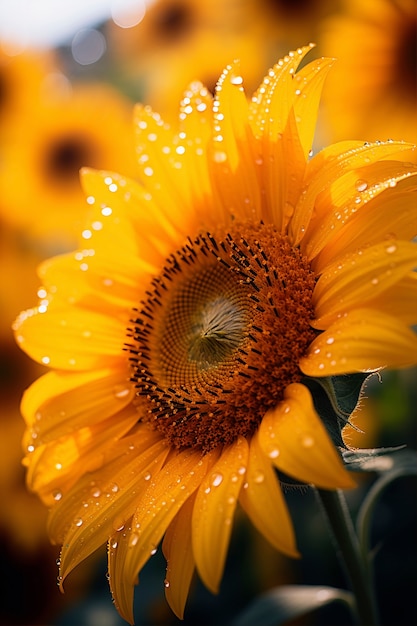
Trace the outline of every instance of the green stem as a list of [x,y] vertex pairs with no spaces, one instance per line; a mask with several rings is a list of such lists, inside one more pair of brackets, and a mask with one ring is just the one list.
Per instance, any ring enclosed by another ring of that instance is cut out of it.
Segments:
[[332,491],[317,489],[318,496],[325,511],[338,548],[355,596],[358,617],[361,626],[378,626],[375,598],[370,580],[366,563],[364,563],[358,540],[356,536],[346,502],[342,491]]

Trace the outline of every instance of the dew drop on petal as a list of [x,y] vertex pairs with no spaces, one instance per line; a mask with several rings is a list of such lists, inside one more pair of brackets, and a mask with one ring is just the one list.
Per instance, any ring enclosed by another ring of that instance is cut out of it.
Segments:
[[278,448],[274,448],[269,451],[268,456],[272,459],[274,459],[278,457],[279,456],[279,452]]
[[358,179],[355,184],[357,191],[361,192],[365,191],[368,187],[368,183],[364,180],[362,179]]
[[130,537],[129,544],[129,546],[134,546],[138,543],[139,537],[140,536],[136,533],[132,533]]
[[116,385],[114,388],[114,394],[116,398],[121,399],[122,399],[129,395],[130,391],[131,390],[124,385]]
[[315,441],[313,437],[311,435],[307,434],[306,433],[303,437],[302,435],[301,444],[304,448],[310,448],[314,445]]
[[243,84],[243,80],[242,76],[231,76],[230,82],[234,85],[239,85]]
[[212,479],[212,483],[211,483],[214,487],[218,486],[222,483],[223,479],[223,475],[220,473],[215,473],[217,474],[213,474]]
[[254,482],[258,484],[259,484],[263,482],[265,477],[263,472],[259,470],[256,470],[254,474]]
[[397,246],[394,244],[392,244],[386,247],[386,251],[388,254],[392,254],[397,250]]
[[62,493],[60,490],[55,490],[53,493],[53,497],[55,501],[57,501],[61,500],[63,494]]
[[170,583],[166,578],[164,581],[164,586],[165,588],[169,588],[170,587]]
[[227,157],[226,153],[223,151],[216,151],[215,153],[214,151],[213,157],[214,161],[218,163],[221,163],[226,161]]
[[83,523],[83,519],[81,518],[77,518],[74,520],[74,524],[78,527],[81,527]]
[[150,480],[152,475],[151,474],[150,472],[146,472],[144,475],[144,479],[147,481],[149,481]]

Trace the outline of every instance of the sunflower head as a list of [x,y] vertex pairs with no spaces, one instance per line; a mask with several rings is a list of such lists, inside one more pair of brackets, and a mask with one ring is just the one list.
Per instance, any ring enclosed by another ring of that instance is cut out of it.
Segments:
[[137,176],[134,180],[113,172],[82,170],[82,184],[93,214],[76,252],[52,259],[41,266],[42,298],[37,308],[22,313],[15,325],[16,340],[31,356],[51,369],[23,395],[22,410],[27,425],[25,440],[28,484],[50,508],[49,529],[52,540],[61,545],[60,581],[85,558],[108,541],[109,581],[117,609],[127,621],[133,622],[133,590],[138,574],[160,543],[167,561],[166,596],[176,615],[182,616],[194,570],[213,593],[219,589],[237,503],[273,546],[290,556],[298,556],[293,528],[280,485],[281,478],[326,489],[348,488],[354,485],[340,458],[341,431],[356,403],[361,384],[369,373],[385,367],[406,367],[417,363],[417,339],[410,326],[416,323],[417,299],[415,230],[415,165],[399,161],[396,155],[408,146],[400,142],[369,143],[348,141],[311,153],[321,87],[332,61],[321,58],[296,71],[310,46],[289,53],[270,70],[250,101],[246,96],[238,63],[228,66],[218,81],[214,98],[203,84],[193,81],[181,100],[178,130],[173,131],[150,107],[135,107]]

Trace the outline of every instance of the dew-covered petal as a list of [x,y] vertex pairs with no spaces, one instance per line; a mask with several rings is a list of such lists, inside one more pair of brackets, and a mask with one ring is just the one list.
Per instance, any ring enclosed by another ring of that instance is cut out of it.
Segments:
[[188,87],[181,102],[179,118],[180,122],[180,129],[179,138],[182,142],[174,148],[186,156],[186,166],[189,178],[188,182],[192,189],[191,193],[195,198],[199,197],[199,204],[201,213],[200,217],[208,215],[213,211],[212,188],[207,161],[207,155],[208,145],[212,138],[212,112],[213,98],[209,90],[199,81],[193,81]]
[[[397,183],[408,178],[417,172],[417,167],[409,163],[404,163],[397,161],[381,161],[365,167],[356,168],[342,174],[325,190],[317,196],[314,207],[316,215],[310,226],[308,242],[304,250],[309,259],[313,259],[325,246],[334,234],[346,224],[351,217],[361,210],[365,210],[365,206],[369,201],[378,202],[380,194],[394,188]],[[329,212],[329,207],[333,208]]]
[[417,361],[417,335],[400,320],[377,309],[363,308],[352,310],[336,321],[325,331],[316,337],[310,345],[306,356],[299,360],[299,368],[308,376],[328,376],[345,374],[362,371],[369,372],[384,368],[400,368],[413,366]]
[[171,130],[150,107],[139,104],[134,109],[134,121],[136,137],[136,146],[141,182],[148,193],[150,193],[158,209],[158,217],[163,215],[165,220],[173,227],[174,231],[180,233],[183,239],[193,232],[198,221],[198,199],[194,196],[192,187],[189,183],[189,175],[187,165],[189,158],[194,158],[194,154],[188,158],[188,146],[182,136],[174,134]]
[[248,445],[245,438],[239,437],[235,443],[224,448],[219,459],[207,474],[197,492],[192,522],[192,537],[194,556],[198,573],[204,583],[213,593],[217,593],[224,567],[236,505],[245,474],[248,456]]
[[171,608],[179,619],[183,619],[184,609],[193,575],[195,568],[195,564],[192,547],[191,532],[192,511],[193,511],[195,499],[194,493],[184,504],[171,523],[164,537],[162,547],[164,555],[167,561],[167,566],[165,582],[165,596]]
[[137,411],[128,406],[117,414],[93,426],[80,429],[72,434],[64,436],[48,444],[37,446],[37,431],[30,428],[25,434],[23,444],[27,451],[24,463],[27,467],[26,479],[28,487],[40,497],[47,506],[51,506],[64,494],[87,472],[101,468],[105,460],[109,447],[109,441],[113,443],[119,439],[137,423]]
[[216,97],[213,105],[214,129],[213,139],[209,152],[210,166],[217,194],[215,205],[220,204],[224,207],[224,214],[237,214],[240,218],[259,216],[260,202],[260,189],[257,176],[257,171],[262,164],[253,150],[254,144],[252,132],[248,119],[248,104],[243,87],[243,79],[240,75],[239,63],[236,62],[225,69],[216,86]]
[[102,421],[117,413],[130,404],[134,396],[134,387],[129,381],[129,372],[127,367],[114,370],[97,370],[70,373],[61,371],[52,371],[37,379],[25,392],[22,399],[21,410],[27,425],[31,427],[32,432],[37,432],[37,444],[42,444],[85,427],[91,426],[97,422]]
[[[326,245],[312,263],[316,273],[320,273],[332,262],[348,253],[390,238],[409,240],[417,235],[416,200],[415,194],[403,189],[415,184],[413,176],[397,184],[396,188],[387,190],[374,201],[370,201],[360,210],[350,217],[346,224],[328,241]],[[400,212],[397,208],[402,207]]]
[[114,315],[119,315],[121,309],[132,308],[137,305],[139,294],[138,285],[143,281],[147,281],[150,273],[138,267],[135,273],[134,266],[138,264],[133,261],[129,274],[115,264],[112,268],[110,258],[100,259],[92,255],[92,249],[85,249],[56,257],[43,262],[38,269],[38,274],[42,282],[42,288],[37,291],[41,304],[53,300],[55,305],[66,306],[76,304],[81,304],[90,309],[103,312],[107,311]]
[[284,395],[284,400],[266,414],[259,428],[259,442],[263,451],[277,468],[294,479],[326,489],[349,488],[355,486],[344,466],[320,418],[314,408],[310,392],[303,384],[293,383],[288,386]]
[[274,547],[286,554],[293,557],[299,556],[296,546],[294,531],[290,516],[275,472],[269,459],[265,455],[259,444],[259,434],[255,433],[250,442],[248,463],[245,481],[239,497],[239,502],[254,525]]
[[313,46],[303,46],[296,51],[291,52],[271,68],[252,98],[250,105],[250,119],[255,136],[259,138],[265,136],[271,140],[275,140],[284,130],[287,125],[289,114],[292,108],[295,95],[295,91],[293,78],[300,63]]
[[417,272],[412,272],[400,280],[394,285],[378,296],[368,301],[368,306],[388,314],[401,321],[408,326],[417,325]]
[[[101,265],[108,258],[110,267],[115,273],[119,272],[130,277],[137,271],[156,271],[172,245],[176,245],[181,235],[168,215],[159,206],[149,191],[138,182],[113,172],[97,171],[84,167],[81,173],[81,183],[92,208],[91,226],[83,232],[84,240],[87,233],[88,239],[84,244],[100,253]],[[104,228],[95,228],[94,223],[101,223]]]
[[136,582],[139,571],[152,555],[170,524],[183,505],[199,486],[205,475],[213,455],[209,453],[203,456],[198,452],[187,450],[174,455],[159,472],[151,477],[148,488],[138,499],[136,509],[132,521],[132,535],[134,539],[125,550],[115,557],[117,564],[118,571],[123,572],[123,577],[117,576],[109,569],[114,599],[122,616],[130,622],[132,613],[133,587]]
[[[333,144],[321,150],[308,161],[302,190],[289,229],[289,233],[294,244],[301,242],[301,247],[311,258],[319,252],[312,244],[312,238],[322,238],[322,248],[334,234],[326,220],[333,218],[335,211],[332,197],[329,192],[333,185],[338,184],[338,180],[346,173],[356,169],[358,173],[351,191],[352,200],[350,214],[359,209],[355,199],[359,193],[356,188],[358,180],[363,180],[361,168],[366,167],[380,160],[404,150],[409,149],[410,145],[403,142],[385,142],[365,143],[358,141],[345,141]],[[317,202],[318,197],[324,197],[324,193],[330,198],[330,202]]]
[[323,329],[338,318],[341,313],[354,307],[366,305],[369,300],[380,296],[417,266],[417,245],[409,241],[386,240],[373,246],[346,255],[330,264],[320,276],[314,290],[313,297],[316,318],[313,323],[314,328]]
[[78,371],[97,368],[116,367],[125,359],[123,349],[126,338],[127,314],[125,320],[118,319],[99,313],[75,307],[57,308],[51,305],[44,311],[41,307],[21,313],[14,326],[16,339],[21,348],[36,361],[57,369]]

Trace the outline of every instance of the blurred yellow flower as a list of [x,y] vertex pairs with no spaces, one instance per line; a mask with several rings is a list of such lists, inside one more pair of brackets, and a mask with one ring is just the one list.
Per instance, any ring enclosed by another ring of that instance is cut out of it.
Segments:
[[[320,38],[322,52],[337,57],[337,62],[324,91],[323,98],[331,140],[338,140],[347,136],[361,137],[366,136],[368,140],[401,139],[417,144],[417,3],[413,0],[372,0],[365,2],[358,0],[349,0],[344,2],[341,13],[325,22]],[[417,158],[415,152],[406,156],[415,162]]]
[[58,70],[55,58],[52,52],[29,51],[14,55],[7,54],[3,49],[0,40],[0,136],[3,142],[8,136],[12,118],[17,119],[23,115],[29,116],[32,110],[33,99],[42,98],[47,87],[46,77]]
[[51,89],[48,96],[32,100],[30,114],[10,120],[8,139],[4,144],[0,166],[0,212],[4,220],[24,229],[31,235],[45,239],[56,252],[74,246],[86,209],[85,198],[79,182],[79,169],[85,165],[101,168],[123,168],[132,175],[135,170],[132,137],[131,103],[111,87],[100,83],[80,84],[72,87],[61,73],[55,90]]
[[164,592],[173,611],[181,618],[194,569],[211,592],[220,586],[237,502],[272,545],[287,555],[297,556],[294,532],[275,469],[298,481],[327,489],[348,488],[354,485],[314,405],[307,383],[309,377],[327,377],[388,367],[407,367],[417,362],[417,337],[408,326],[416,322],[416,246],[408,240],[415,231],[415,166],[389,158],[408,146],[397,141],[373,144],[351,141],[329,146],[314,156],[310,154],[322,86],[332,60],[319,59],[296,71],[309,46],[288,54],[272,68],[248,103],[238,62],[225,68],[213,97],[201,83],[193,82],[182,98],[178,132],[173,132],[151,108],[137,105],[135,119],[139,182],[111,172],[83,170],[82,182],[94,214],[77,251],[45,262],[39,270],[43,283],[38,307],[21,314],[14,327],[18,344],[34,359],[52,368],[23,395],[22,410],[27,426],[25,439],[28,486],[51,508],[48,527],[52,540],[61,545],[60,580],[107,541],[109,580],[116,607],[125,620],[133,623],[133,592],[140,571],[161,543],[168,564]]
[[[239,58],[247,87],[252,93],[262,79],[265,67],[270,63],[271,51],[264,47],[264,33],[245,28],[246,20],[242,7],[235,0],[208,2],[196,2],[192,0],[158,0],[150,5],[143,20],[134,28],[122,29],[109,22],[107,34],[111,52],[118,61],[118,70],[132,91],[140,91],[140,99],[156,109],[166,122],[176,124],[180,100],[185,86],[198,78],[213,93],[218,78],[224,67],[235,59]],[[272,59],[277,59],[276,50]]]

